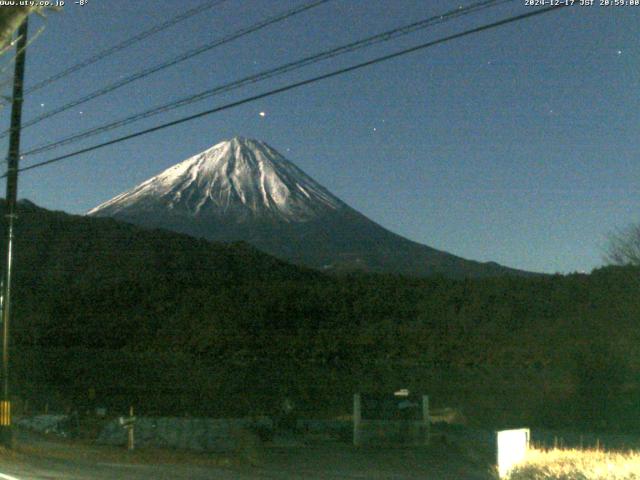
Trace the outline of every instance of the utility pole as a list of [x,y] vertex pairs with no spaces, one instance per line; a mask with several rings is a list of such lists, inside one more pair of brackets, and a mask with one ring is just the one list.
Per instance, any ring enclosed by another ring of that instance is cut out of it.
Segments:
[[7,220],[6,229],[6,259],[2,289],[2,396],[0,402],[0,443],[6,447],[12,447],[12,433],[9,370],[9,332],[10,320],[12,267],[13,259],[14,223],[16,216],[17,188],[20,150],[21,121],[23,98],[23,89],[28,27],[28,16],[17,31],[18,38],[16,59],[15,63],[10,136],[7,163],[6,216]]

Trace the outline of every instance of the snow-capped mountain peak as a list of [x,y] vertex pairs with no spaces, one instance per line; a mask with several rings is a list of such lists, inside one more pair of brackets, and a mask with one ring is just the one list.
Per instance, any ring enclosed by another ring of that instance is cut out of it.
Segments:
[[90,211],[89,215],[109,216],[133,209],[139,212],[169,210],[173,213],[194,217],[209,216],[221,217],[232,216],[239,220],[264,216],[289,222],[307,221],[328,210],[339,210],[347,206],[266,143],[241,137],[235,137],[218,144],[162,172],[156,176],[102,204]]
[[240,136],[220,143],[178,164],[90,211],[89,215],[107,217],[148,228],[161,228],[213,241],[226,242],[246,242],[265,252],[287,261],[327,271],[365,270],[423,276],[438,273],[458,277],[493,276],[501,274],[527,274],[496,265],[470,261],[411,241],[389,231],[348,206],[265,143]]

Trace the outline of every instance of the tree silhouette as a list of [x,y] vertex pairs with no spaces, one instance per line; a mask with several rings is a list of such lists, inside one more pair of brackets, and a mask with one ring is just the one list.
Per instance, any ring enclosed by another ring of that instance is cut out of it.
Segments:
[[640,265],[640,224],[634,224],[624,229],[619,229],[609,235],[609,242],[606,250],[605,257],[606,261],[612,264],[619,265]]

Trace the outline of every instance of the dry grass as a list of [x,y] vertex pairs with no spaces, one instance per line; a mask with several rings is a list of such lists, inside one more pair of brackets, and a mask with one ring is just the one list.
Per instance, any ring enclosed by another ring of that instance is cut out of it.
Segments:
[[508,480],[603,480],[625,480],[640,479],[640,452],[609,452],[598,450],[557,449],[547,450],[533,449],[528,452],[526,462],[513,469],[508,477]]

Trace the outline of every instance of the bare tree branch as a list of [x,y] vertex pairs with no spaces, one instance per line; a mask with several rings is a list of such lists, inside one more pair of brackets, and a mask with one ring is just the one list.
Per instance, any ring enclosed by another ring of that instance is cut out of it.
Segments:
[[35,10],[35,7],[19,6],[14,6],[8,7],[9,6],[0,8],[0,49],[4,48],[11,42],[14,31],[17,29],[28,15]]
[[635,224],[623,229],[618,229],[609,235],[608,244],[605,254],[605,259],[608,263],[618,265],[640,265],[640,224]]

